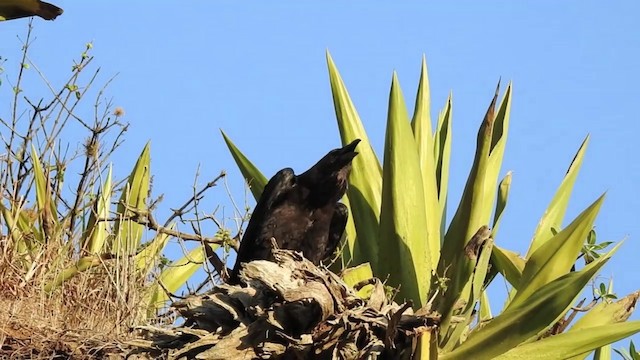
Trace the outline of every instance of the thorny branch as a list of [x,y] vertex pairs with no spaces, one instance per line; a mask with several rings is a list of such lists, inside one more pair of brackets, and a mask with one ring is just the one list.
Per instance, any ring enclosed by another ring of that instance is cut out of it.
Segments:
[[212,180],[208,182],[199,190],[181,206],[177,209],[173,209],[173,214],[165,221],[164,225],[160,225],[150,211],[130,207],[125,204],[123,205],[134,214],[130,219],[147,227],[148,229],[187,241],[197,241],[201,243],[206,253],[208,261],[213,267],[215,271],[222,279],[226,278],[228,271],[225,263],[213,249],[212,245],[216,244],[229,246],[237,250],[239,234],[232,238],[220,237],[219,236],[209,237],[203,236],[199,229],[194,227],[193,222],[199,223],[202,219],[212,219],[218,228],[222,228],[222,224],[212,216],[197,217],[192,223],[193,233],[186,233],[168,228],[172,221],[179,217],[184,223],[185,220],[181,217],[192,210],[197,213],[197,203],[203,198],[206,191],[216,186],[218,182],[226,177],[226,173],[223,170],[219,175]]
[[122,203],[128,211],[130,211],[134,214],[128,218],[108,219],[106,221],[115,221],[123,219],[126,220],[130,220],[147,227],[148,229],[187,241],[197,241],[209,244],[217,244],[222,245],[226,240],[214,237],[206,237],[194,234],[187,233],[171,229],[161,225],[157,222],[150,211],[138,209],[133,207],[131,207],[124,203]]
[[[111,122],[111,117],[97,121],[94,126],[88,128],[91,132],[91,136],[85,145],[85,161],[83,170],[81,174],[80,180],[77,185],[76,194],[81,194],[85,192],[85,186],[89,180],[89,176],[94,173],[96,165],[99,165],[100,153],[100,136],[104,133],[108,131],[114,126],[119,124],[117,121],[118,116],[116,116],[116,122]],[[75,227],[75,222],[77,218],[78,212],[83,199],[82,197],[77,196],[70,213],[70,218],[68,230],[69,235],[73,234]]]
[[184,203],[180,208],[176,209],[172,209],[173,213],[165,222],[164,225],[165,227],[169,225],[175,218],[180,217],[189,212],[191,208],[189,208],[193,203],[201,199],[204,193],[209,189],[216,186],[218,181],[225,177],[227,175],[223,170],[218,176],[208,183],[200,190]]

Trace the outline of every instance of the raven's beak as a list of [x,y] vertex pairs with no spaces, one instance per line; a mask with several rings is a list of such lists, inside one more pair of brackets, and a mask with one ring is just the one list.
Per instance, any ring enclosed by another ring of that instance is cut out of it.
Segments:
[[345,166],[351,162],[354,157],[359,154],[355,150],[356,147],[361,140],[357,139],[342,148],[337,150],[339,160],[337,164],[341,167]]
[[355,149],[358,144],[361,140],[359,139],[357,139],[345,146],[341,149],[340,153],[345,154],[352,152],[355,152]]

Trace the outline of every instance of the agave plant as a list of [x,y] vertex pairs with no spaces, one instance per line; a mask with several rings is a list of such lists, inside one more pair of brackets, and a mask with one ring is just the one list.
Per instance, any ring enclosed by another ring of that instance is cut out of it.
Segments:
[[[568,224],[563,223],[568,204],[589,140],[588,136],[582,143],[557,191],[539,222],[526,254],[521,256],[496,244],[501,218],[508,201],[511,172],[499,179],[509,127],[512,86],[508,84],[501,100],[496,92],[479,128],[475,156],[462,196],[452,219],[446,217],[451,146],[452,100],[451,95],[438,115],[434,131],[432,125],[429,82],[424,58],[413,114],[410,119],[396,73],[392,76],[383,160],[381,164],[371,146],[363,125],[332,59],[327,52],[329,75],[338,127],[343,145],[360,138],[359,156],[354,159],[348,192],[343,201],[350,209],[351,215],[347,226],[341,264],[358,267],[358,271],[343,270],[343,279],[353,285],[372,275],[387,280],[387,285],[397,289],[397,298],[411,300],[419,312],[438,312],[441,317],[440,325],[431,334],[424,334],[415,354],[420,358],[462,359],[583,358],[595,350],[595,358],[610,356],[609,344],[640,331],[640,321],[626,322],[640,293],[634,293],[614,303],[607,288],[594,296],[594,302],[573,325],[568,324],[577,316],[572,308],[585,287],[617,250],[619,243],[606,253],[600,253],[609,243],[596,244],[593,225],[605,196],[601,196]],[[259,197],[267,179],[223,132],[227,145],[255,197]],[[499,272],[512,288],[500,314],[492,317],[487,288]],[[577,259],[585,258],[585,266],[577,266]],[[396,264],[403,264],[399,272]]]

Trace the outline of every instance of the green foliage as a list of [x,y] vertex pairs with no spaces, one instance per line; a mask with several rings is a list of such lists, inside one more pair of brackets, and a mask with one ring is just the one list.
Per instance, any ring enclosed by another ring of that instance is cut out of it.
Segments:
[[[419,160],[404,101],[398,82],[396,74],[394,74],[391,89],[384,160],[382,195],[380,210],[378,266],[374,273],[389,275],[389,282],[393,287],[402,284],[401,296],[413,300],[420,308],[426,300],[430,285],[430,276],[420,278],[420,274],[430,274],[434,268],[434,263],[431,258],[431,254],[438,254],[429,251],[429,238],[427,213],[425,207],[425,197]],[[397,271],[398,264],[402,264],[404,271]],[[439,222],[435,227],[439,229]]]
[[150,144],[147,143],[137,161],[124,187],[117,209],[117,213],[120,217],[116,220],[115,227],[116,236],[110,247],[114,253],[123,254],[133,254],[140,243],[144,226],[131,218],[147,211],[147,207],[146,200],[147,199],[150,183]]
[[630,343],[629,349],[628,351],[623,349],[622,350],[616,349],[614,350],[625,360],[640,360],[640,352],[637,351],[633,342],[632,340]]
[[[409,117],[397,75],[393,74],[390,91],[383,165],[378,161],[354,105],[331,57],[327,54],[329,76],[338,126],[343,145],[359,138],[358,156],[354,159],[348,193],[344,200],[351,214],[347,229],[342,264],[358,265],[367,262],[374,276],[388,280],[388,284],[399,288],[398,296],[412,300],[423,311],[438,311],[442,316],[437,341],[418,344],[422,358],[434,357],[436,343],[442,359],[541,358],[559,358],[581,356],[595,350],[601,355],[611,343],[640,331],[640,322],[623,323],[628,315],[622,311],[634,295],[618,305],[609,302],[616,297],[605,287],[596,287],[595,305],[565,334],[558,335],[568,326],[553,327],[571,320],[565,317],[585,287],[620,246],[601,254],[612,242],[597,243],[593,225],[605,196],[600,197],[565,227],[563,222],[571,194],[588,144],[589,136],[582,143],[557,191],[539,222],[526,255],[522,256],[494,244],[502,217],[506,209],[512,178],[510,171],[499,181],[509,128],[512,87],[509,83],[501,100],[496,91],[478,131],[475,156],[460,202],[451,221],[446,220],[451,143],[452,101],[450,96],[440,113],[434,131],[431,124],[429,87],[426,64],[423,60],[413,116]],[[510,285],[511,291],[503,312],[495,317],[491,316],[486,289],[499,272]],[[246,179],[254,184],[265,177],[224,134],[229,149]],[[575,261],[584,258],[585,267],[577,270]],[[261,189],[259,181],[253,193],[258,199]],[[345,270],[348,280],[353,276],[351,270]],[[475,316],[479,309],[479,322]]]

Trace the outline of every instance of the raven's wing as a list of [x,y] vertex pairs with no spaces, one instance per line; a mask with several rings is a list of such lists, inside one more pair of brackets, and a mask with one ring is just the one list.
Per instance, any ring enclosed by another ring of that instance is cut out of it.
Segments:
[[262,194],[255,207],[244,234],[238,251],[235,265],[230,275],[229,282],[237,282],[237,277],[241,268],[241,263],[245,263],[254,260],[267,258],[271,248],[271,242],[258,241],[258,237],[264,225],[264,223],[275,204],[282,200],[284,196],[295,186],[296,176],[291,168],[286,168],[281,170],[269,180],[262,193]]
[[321,259],[325,260],[332,256],[339,244],[343,234],[344,233],[348,218],[348,209],[346,205],[342,203],[337,203],[334,212],[333,216],[331,220],[328,237],[327,244],[324,255]]

